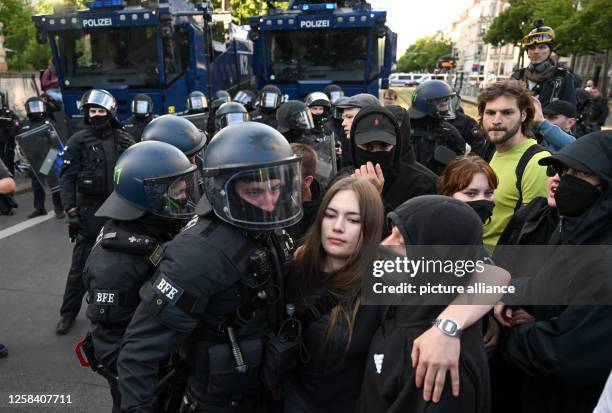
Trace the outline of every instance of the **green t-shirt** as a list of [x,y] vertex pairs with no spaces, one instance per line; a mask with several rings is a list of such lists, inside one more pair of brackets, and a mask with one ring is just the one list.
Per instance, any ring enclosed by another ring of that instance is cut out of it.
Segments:
[[[490,246],[496,245],[499,238],[512,216],[519,198],[519,192],[516,186],[517,181],[516,168],[521,157],[528,148],[537,142],[533,139],[527,139],[508,151],[502,153],[496,152],[491,160],[490,165],[497,175],[499,184],[495,192],[495,206],[490,222],[484,225],[483,232],[484,244]],[[527,164],[522,179],[523,204],[527,204],[535,198],[547,195],[546,184],[547,179],[545,167],[538,164],[538,160],[551,155],[547,150],[534,155]]]

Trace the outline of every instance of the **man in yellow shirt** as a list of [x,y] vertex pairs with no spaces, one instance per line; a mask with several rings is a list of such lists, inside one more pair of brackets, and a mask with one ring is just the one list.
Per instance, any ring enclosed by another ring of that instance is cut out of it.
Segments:
[[[499,185],[495,193],[495,206],[491,220],[483,227],[484,245],[495,246],[501,234],[515,211],[520,205],[529,203],[534,198],[540,196],[546,197],[546,169],[538,164],[539,159],[551,155],[540,147],[529,148],[538,143],[525,135],[530,131],[534,113],[534,109],[530,93],[520,81],[509,80],[495,83],[481,91],[478,101],[478,106],[482,127],[489,141],[495,145],[496,151],[490,163],[499,180]],[[517,185],[517,174],[521,175],[519,170],[523,170],[519,185]],[[519,163],[524,164],[519,168]]]

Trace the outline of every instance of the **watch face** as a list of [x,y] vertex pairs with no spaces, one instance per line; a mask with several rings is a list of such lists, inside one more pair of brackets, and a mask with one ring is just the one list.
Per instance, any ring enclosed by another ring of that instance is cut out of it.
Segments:
[[441,329],[446,333],[450,335],[454,335],[457,331],[457,324],[451,320],[444,320],[441,326]]

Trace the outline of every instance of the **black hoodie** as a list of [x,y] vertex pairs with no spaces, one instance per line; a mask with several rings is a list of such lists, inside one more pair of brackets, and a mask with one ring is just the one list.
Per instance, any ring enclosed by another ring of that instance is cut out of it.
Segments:
[[[504,347],[504,354],[511,363],[529,376],[523,384],[521,398],[523,413],[547,412],[572,413],[592,412],[612,367],[612,254],[603,252],[597,257],[586,257],[578,253],[570,257],[572,265],[568,265],[568,255],[557,251],[533,279],[530,285],[531,297],[537,299],[553,291],[566,297],[568,306],[541,306],[534,309],[535,322],[512,328]],[[561,217],[561,245],[612,245],[612,131],[589,134],[562,149],[557,155],[563,155],[581,163],[591,170],[602,182],[602,194],[592,207],[578,217]],[[601,305],[579,305],[588,302]]]
[[[403,306],[390,307],[386,317],[371,342],[361,394],[356,412],[360,413],[381,412],[395,413],[406,412],[414,413],[455,412],[486,413],[490,407],[490,399],[488,365],[482,338],[482,325],[476,323],[464,331],[461,337],[460,373],[461,393],[459,397],[452,396],[449,379],[447,378],[440,402],[435,404],[423,401],[423,389],[416,388],[415,379],[416,371],[412,368],[411,355],[413,341],[432,326],[432,322],[442,310],[442,306],[433,305]],[[466,204],[449,197],[433,195],[415,197],[404,203],[389,214],[389,218],[400,231],[406,242],[408,256],[410,256],[411,245],[446,245],[467,246],[482,245],[482,222],[473,209]],[[376,358],[380,359],[379,366],[375,364]]]

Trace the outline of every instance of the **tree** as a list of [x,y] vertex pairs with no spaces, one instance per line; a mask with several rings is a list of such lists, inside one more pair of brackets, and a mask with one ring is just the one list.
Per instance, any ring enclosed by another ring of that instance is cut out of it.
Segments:
[[509,0],[510,7],[502,12],[499,16],[494,19],[488,31],[484,37],[484,41],[495,46],[501,46],[507,44],[512,44],[516,45],[520,43],[524,35],[531,29],[532,25],[536,2],[533,0]]
[[453,45],[450,41],[445,39],[440,35],[434,35],[421,38],[408,48],[402,57],[397,61],[397,69],[401,72],[424,71],[433,71],[438,65],[439,58],[445,55],[449,55],[452,53]]

